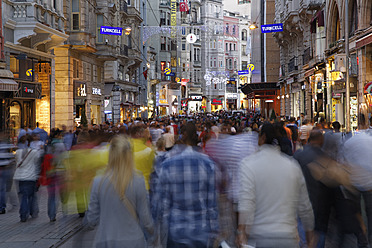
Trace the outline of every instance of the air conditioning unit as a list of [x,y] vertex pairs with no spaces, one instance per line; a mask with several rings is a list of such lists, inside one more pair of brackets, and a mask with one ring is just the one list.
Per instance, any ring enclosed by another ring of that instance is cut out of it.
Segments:
[[337,71],[344,72],[346,71],[346,54],[336,54],[335,57],[335,69],[333,70]]

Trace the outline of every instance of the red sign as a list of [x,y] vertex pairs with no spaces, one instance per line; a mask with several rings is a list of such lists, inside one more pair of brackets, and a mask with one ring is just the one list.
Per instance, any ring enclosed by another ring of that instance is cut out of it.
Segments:
[[212,99],[212,100],[211,104],[214,105],[222,105],[222,100],[218,99]]
[[166,62],[162,61],[161,64],[161,71],[164,71]]

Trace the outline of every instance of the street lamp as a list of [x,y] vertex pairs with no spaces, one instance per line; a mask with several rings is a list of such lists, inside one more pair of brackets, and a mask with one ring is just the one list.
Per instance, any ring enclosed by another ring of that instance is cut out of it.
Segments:
[[125,30],[125,35],[130,35],[131,31],[132,31],[131,27],[126,27]]
[[254,23],[252,23],[249,27],[250,30],[253,30],[259,27],[257,25],[254,21]]

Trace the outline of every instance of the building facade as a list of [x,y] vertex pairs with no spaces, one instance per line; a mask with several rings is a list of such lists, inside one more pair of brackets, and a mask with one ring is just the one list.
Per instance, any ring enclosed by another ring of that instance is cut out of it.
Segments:
[[281,49],[281,73],[280,77],[282,101],[281,108],[282,115],[291,116],[298,116],[302,112],[309,118],[314,118],[316,122],[321,116],[328,121],[338,121],[344,126],[346,119],[346,70],[349,70],[350,94],[350,104],[351,126],[353,130],[360,128],[371,115],[371,100],[370,95],[364,88],[371,80],[371,12],[371,1],[349,1],[348,12],[349,60],[349,65],[346,64],[345,27],[345,8],[344,1],[304,1],[285,3],[281,1],[276,1],[276,22],[284,23],[284,32],[274,34]]
[[1,58],[3,68],[0,81],[1,108],[0,130],[9,130],[13,138],[20,127],[26,127],[35,128],[37,121],[41,127],[49,131],[55,124],[57,117],[55,113],[55,58],[54,49],[64,42],[69,37],[65,32],[65,26],[66,18],[64,14],[62,1],[44,1],[36,0],[32,1],[1,1],[2,27]]

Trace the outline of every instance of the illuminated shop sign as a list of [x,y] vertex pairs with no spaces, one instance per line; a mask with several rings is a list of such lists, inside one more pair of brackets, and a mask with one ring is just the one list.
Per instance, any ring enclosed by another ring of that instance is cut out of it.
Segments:
[[271,24],[265,25],[261,25],[261,29],[262,33],[280,32],[284,31],[283,30],[283,24],[281,23],[277,23],[279,24]]
[[101,89],[99,88],[92,88],[92,94],[95,95],[103,95],[101,93]]
[[211,104],[214,105],[222,105],[222,100],[220,99],[212,99],[212,100]]
[[191,99],[194,101],[202,101],[202,98],[204,97],[197,95],[191,95]]
[[100,34],[112,35],[116,35],[121,36],[122,34],[122,28],[118,27],[101,26],[100,30]]
[[81,98],[85,98],[87,95],[87,87],[85,82],[77,81],[75,81],[74,84],[74,97]]

